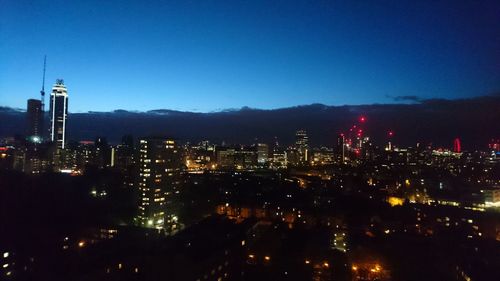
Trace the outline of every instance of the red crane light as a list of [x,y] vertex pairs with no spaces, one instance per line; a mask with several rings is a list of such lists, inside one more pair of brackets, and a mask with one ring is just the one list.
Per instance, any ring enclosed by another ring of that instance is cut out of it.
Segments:
[[453,148],[454,152],[459,153],[461,152],[461,143],[459,138],[455,138],[454,140],[454,144]]

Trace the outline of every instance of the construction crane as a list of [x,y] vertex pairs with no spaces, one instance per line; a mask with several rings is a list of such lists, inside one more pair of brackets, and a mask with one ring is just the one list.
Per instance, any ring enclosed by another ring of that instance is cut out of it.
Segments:
[[45,84],[46,64],[46,54],[44,57],[43,76],[42,83],[42,87],[40,92],[41,96],[41,106],[40,111],[41,117],[40,132],[40,136],[43,141],[43,139],[45,134],[43,133],[44,131],[45,125],[44,127],[45,119],[45,88],[44,90]]
[[41,96],[41,110],[42,116],[43,116],[45,108],[44,109],[45,93],[44,87],[45,83],[46,64],[46,56],[45,54],[44,59],[43,73],[42,88],[40,92]]

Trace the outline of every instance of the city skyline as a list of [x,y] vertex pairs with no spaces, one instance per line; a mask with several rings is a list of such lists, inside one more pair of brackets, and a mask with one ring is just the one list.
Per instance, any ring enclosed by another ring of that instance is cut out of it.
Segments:
[[[0,45],[0,78],[0,96],[15,91],[16,95],[2,101],[2,106],[23,108],[26,99],[37,97],[41,85],[43,56],[48,55],[47,82],[63,77],[72,90],[73,112],[108,111],[119,109],[144,111],[161,108],[185,111],[208,112],[245,106],[267,109],[317,103],[332,105],[412,102],[416,99],[442,98],[455,99],[493,94],[500,90],[498,71],[498,35],[500,28],[495,16],[500,9],[497,3],[483,2],[479,5],[452,2],[400,4],[394,3],[377,4],[357,3],[344,4],[319,2],[312,4],[297,2],[292,5],[281,2],[258,2],[233,4],[217,2],[183,4],[119,5],[112,3],[52,3],[45,5],[18,1],[6,5],[2,12],[0,39],[10,44]],[[110,97],[97,104],[90,103],[103,95]],[[64,43],[59,45],[45,39],[52,36]],[[45,17],[52,12],[57,13],[58,17]],[[468,18],[457,22],[456,18]],[[145,95],[148,99],[136,99]]]
[[28,280],[213,281],[391,281],[494,280],[500,266],[500,22],[500,1],[380,1],[282,0],[124,1],[0,0],[0,222],[0,280],[23,281]]

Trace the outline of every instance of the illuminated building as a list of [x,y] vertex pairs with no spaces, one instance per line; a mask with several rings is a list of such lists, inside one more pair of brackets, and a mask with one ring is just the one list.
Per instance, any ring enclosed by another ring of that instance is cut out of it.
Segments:
[[269,149],[267,144],[258,143],[257,146],[257,163],[260,165],[266,164],[268,161],[268,153]]
[[217,163],[219,167],[224,168],[230,168],[234,167],[235,150],[234,148],[218,148],[216,153],[217,157]]
[[58,79],[54,85],[52,89],[50,100],[50,140],[56,143],[58,149],[64,149],[66,140],[66,126],[68,111],[68,96],[66,87],[62,79]]
[[386,148],[387,151],[391,151],[393,148],[392,139],[394,135],[394,132],[393,131],[389,131],[388,134],[388,142]]
[[489,149],[491,149],[491,150],[496,152],[500,152],[500,139],[491,139],[490,143],[488,145]]
[[391,280],[391,271],[376,262],[362,261],[356,261],[351,265],[352,275],[352,280]]
[[312,165],[326,165],[333,164],[334,162],[334,154],[333,149],[323,147],[319,149],[313,149],[311,160]]
[[30,174],[37,174],[47,169],[49,165],[48,161],[49,157],[46,156],[47,149],[46,145],[42,143],[43,139],[43,110],[42,101],[37,99],[29,99],[27,102],[27,129],[26,133],[27,137],[27,142],[22,145],[24,148],[23,172]]
[[252,169],[256,167],[257,165],[257,155],[256,151],[255,151],[249,147],[248,148],[244,148],[242,147],[241,149],[236,151],[235,164],[237,169]]
[[197,170],[212,169],[216,169],[216,164],[215,145],[211,145],[209,141],[203,141],[197,144],[199,145],[192,146],[186,145],[185,149],[186,151],[185,159],[186,163],[186,167],[191,171]]
[[345,144],[346,138],[345,140],[345,135],[342,133],[338,136],[337,141],[337,153],[342,157],[341,159],[341,163],[343,163],[346,159],[346,153],[345,148],[346,150]]
[[495,189],[493,188],[491,189],[481,190],[481,191],[484,195],[484,201],[487,206],[500,206],[500,188]]
[[289,147],[286,151],[287,159],[287,163],[292,166],[297,166],[301,164],[301,155],[298,149],[291,147]]
[[76,163],[76,167],[83,170],[84,169],[89,165],[93,165],[94,161],[94,157],[95,153],[94,148],[94,142],[92,141],[80,141],[76,146],[75,151],[76,149],[76,157],[75,161]]
[[286,169],[288,164],[287,156],[287,152],[284,150],[277,148],[275,148],[273,152],[272,164],[272,168],[275,169]]
[[10,170],[15,168],[14,163],[15,165],[15,160],[16,152],[13,146],[0,146],[0,169],[3,170]]
[[42,141],[42,124],[43,120],[42,105],[42,101],[35,99],[29,99],[27,102],[27,139],[28,143],[26,143],[26,154],[24,166],[24,171],[27,173],[39,173],[41,170],[41,164],[42,160],[40,156],[40,148],[39,146]]
[[137,221],[140,226],[150,228],[164,229],[168,232],[174,231],[178,228],[177,223],[177,217],[169,212],[169,204],[172,200],[172,197],[179,192],[180,157],[180,153],[174,140],[169,138],[144,138],[139,141],[139,170],[138,182],[139,194],[139,211]]
[[34,99],[29,99],[27,102],[27,114],[28,128],[27,132],[28,140],[35,143],[38,143],[42,141],[43,132],[43,121],[42,104],[40,100]]
[[404,199],[402,198],[391,196],[387,198],[387,202],[393,207],[396,206],[402,206],[404,202]]
[[52,151],[52,147],[47,143],[31,143],[29,141],[23,149],[24,154],[23,165],[23,171],[28,174],[36,174],[52,170],[51,167],[50,155]]
[[252,169],[257,167],[257,152],[251,147],[218,147],[216,155],[217,155],[217,163],[219,168],[226,169],[235,169],[239,170],[246,169]]
[[300,160],[299,161],[303,164],[308,162],[308,158],[309,146],[308,142],[309,142],[307,134],[308,133],[304,130],[300,130],[296,131],[296,139],[295,146],[299,153]]

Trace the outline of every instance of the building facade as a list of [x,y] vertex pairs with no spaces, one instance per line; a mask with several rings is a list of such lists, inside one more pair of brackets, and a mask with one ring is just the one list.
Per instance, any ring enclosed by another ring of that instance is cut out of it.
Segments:
[[138,180],[139,202],[137,222],[140,226],[149,228],[164,229],[167,233],[176,231],[178,227],[177,217],[172,212],[171,206],[175,195],[179,193],[180,184],[181,158],[181,154],[175,141],[169,138],[161,138],[152,137],[140,139],[139,143]]
[[257,161],[258,165],[263,165],[267,164],[269,156],[268,157],[269,152],[269,148],[267,144],[262,143],[259,143],[256,145],[257,149]]
[[62,79],[58,79],[54,85],[52,89],[50,100],[50,140],[56,143],[57,149],[64,149],[66,141],[66,127],[68,111],[68,98],[67,89]]
[[28,122],[27,131],[27,136],[29,141],[33,142],[38,143],[42,141],[43,131],[43,119],[42,104],[40,100],[34,99],[29,99],[27,102],[27,124]]

